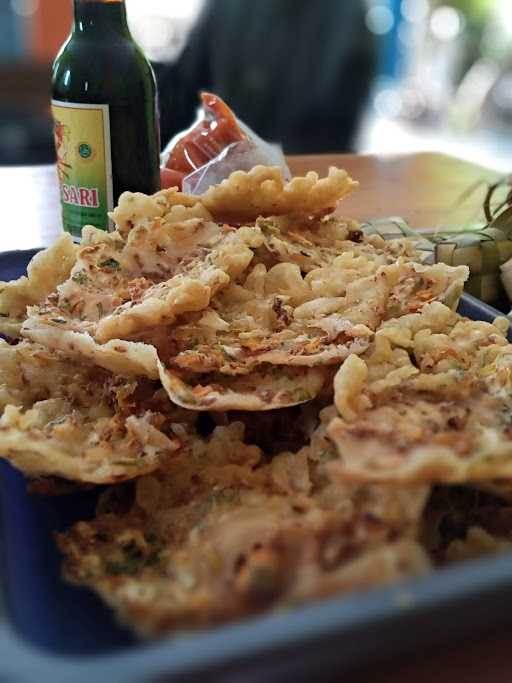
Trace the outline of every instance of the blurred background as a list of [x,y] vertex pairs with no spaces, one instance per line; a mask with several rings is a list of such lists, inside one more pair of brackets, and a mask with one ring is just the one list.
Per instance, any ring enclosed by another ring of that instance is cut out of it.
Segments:
[[[160,88],[163,142],[193,121],[198,89],[205,86],[219,93],[250,126],[267,139],[281,142],[288,153],[359,151],[375,153],[438,150],[511,172],[512,168],[512,0],[317,0],[259,0],[126,0],[130,25],[134,36],[155,65]],[[0,0],[0,165],[52,163],[54,156],[49,109],[51,62],[70,30],[72,0]]]

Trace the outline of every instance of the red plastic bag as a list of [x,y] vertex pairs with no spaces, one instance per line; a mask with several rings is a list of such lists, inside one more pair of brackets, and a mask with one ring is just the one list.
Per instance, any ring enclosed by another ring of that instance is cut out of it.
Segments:
[[175,137],[167,146],[163,153],[162,183],[165,188],[176,185],[190,194],[199,194],[205,191],[209,186],[220,182],[235,170],[249,170],[257,164],[276,165],[282,167],[286,177],[290,176],[282,151],[277,147],[265,142],[239,120],[222,99],[212,93],[201,93],[203,108],[197,120],[191,128]]

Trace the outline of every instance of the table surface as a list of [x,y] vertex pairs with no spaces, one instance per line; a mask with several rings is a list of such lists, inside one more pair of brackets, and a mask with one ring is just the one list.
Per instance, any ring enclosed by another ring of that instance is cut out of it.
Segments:
[[[462,207],[456,205],[458,198],[475,182],[497,178],[495,172],[440,154],[423,153],[400,156],[383,156],[331,155],[292,157],[289,161],[292,172],[297,176],[313,169],[324,174],[331,164],[344,168],[360,183],[360,189],[343,201],[345,215],[364,221],[373,218],[401,215],[412,227],[430,230],[473,220],[478,216],[483,192],[477,193]],[[3,228],[0,232],[0,251],[35,248],[49,245],[61,230],[60,208],[56,174],[54,166],[37,166],[33,167],[0,167],[0,188]]]
[[[344,200],[344,214],[362,221],[374,218],[401,215],[414,228],[430,230],[477,219],[482,194],[473,197],[461,207],[457,205],[457,200],[472,183],[494,180],[498,175],[493,171],[439,154],[422,153],[413,155],[384,157],[345,155],[328,155],[290,158],[289,162],[293,174],[302,174],[312,169],[324,174],[330,165],[346,168],[352,176],[360,182],[360,190]],[[61,231],[59,198],[55,168],[51,166],[0,168],[0,179],[3,229],[0,233],[0,251],[47,246]],[[425,653],[413,661],[390,662],[362,675],[357,680],[363,683],[377,680],[383,683],[424,683],[434,680],[438,683],[477,681],[498,683],[510,681],[512,633],[481,639],[477,642],[448,647],[435,653]]]

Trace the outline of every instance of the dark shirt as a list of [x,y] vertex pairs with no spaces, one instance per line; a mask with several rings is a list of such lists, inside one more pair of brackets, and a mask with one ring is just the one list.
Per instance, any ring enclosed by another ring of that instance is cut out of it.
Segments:
[[241,119],[267,140],[281,142],[286,153],[302,153],[347,151],[350,147],[358,120],[366,102],[376,63],[374,41],[364,24],[364,2],[357,0],[209,0],[177,64],[158,69],[162,118],[162,138],[164,143],[176,132],[191,124],[197,107],[199,90],[206,89],[220,95]]

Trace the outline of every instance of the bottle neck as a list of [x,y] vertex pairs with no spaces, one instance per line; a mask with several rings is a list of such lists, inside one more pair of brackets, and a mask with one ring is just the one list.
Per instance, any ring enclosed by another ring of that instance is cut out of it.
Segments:
[[85,33],[94,32],[96,35],[101,34],[117,34],[130,37],[130,33],[127,21],[126,8],[124,0],[74,0],[74,14],[73,33]]

